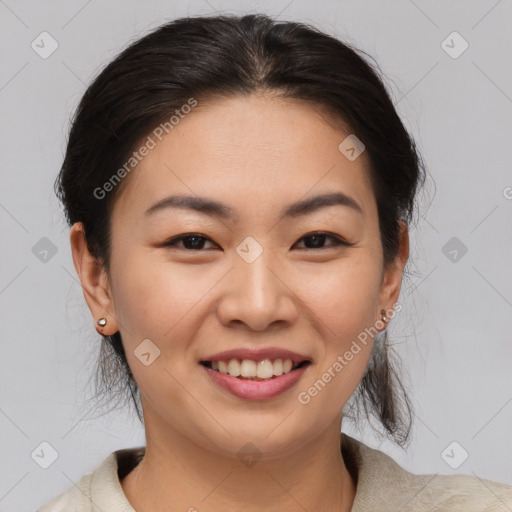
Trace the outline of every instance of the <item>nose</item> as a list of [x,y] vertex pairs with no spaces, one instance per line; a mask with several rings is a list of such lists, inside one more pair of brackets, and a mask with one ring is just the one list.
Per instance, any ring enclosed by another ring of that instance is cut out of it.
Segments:
[[257,258],[250,263],[236,256],[234,266],[223,281],[222,295],[217,304],[217,315],[222,324],[226,326],[244,325],[248,328],[255,331],[262,331],[291,325],[298,318],[297,299],[292,288],[292,284],[283,271],[269,252],[265,251]]

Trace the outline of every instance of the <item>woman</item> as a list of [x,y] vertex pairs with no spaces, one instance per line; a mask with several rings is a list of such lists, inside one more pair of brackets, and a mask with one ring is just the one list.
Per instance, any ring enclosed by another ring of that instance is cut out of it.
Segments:
[[87,90],[75,115],[57,188],[69,221],[73,260],[103,345],[100,366],[115,381],[123,378],[146,429],[147,446],[117,451],[40,511],[99,510],[175,511],[284,510],[503,510],[512,507],[509,486],[469,476],[412,475],[387,456],[340,432],[342,420],[357,403],[368,417],[375,414],[390,437],[404,446],[411,424],[409,402],[388,358],[386,328],[397,309],[402,276],[409,256],[408,229],[424,170],[418,151],[399,118],[377,72],[353,48],[308,26],[253,15],[241,17],[186,18],[173,21],[134,43],[106,67]]

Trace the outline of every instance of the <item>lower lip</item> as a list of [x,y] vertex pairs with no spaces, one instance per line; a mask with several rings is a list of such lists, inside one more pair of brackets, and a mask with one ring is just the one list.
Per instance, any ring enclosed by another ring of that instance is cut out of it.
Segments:
[[231,376],[201,365],[208,373],[213,382],[229,392],[236,397],[248,400],[263,400],[273,398],[288,390],[298,382],[309,365],[306,365],[288,373],[268,380],[261,381],[235,378]]

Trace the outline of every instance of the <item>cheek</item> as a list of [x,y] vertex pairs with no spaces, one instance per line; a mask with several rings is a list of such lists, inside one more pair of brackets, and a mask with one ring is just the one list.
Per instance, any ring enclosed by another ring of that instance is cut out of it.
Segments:
[[361,253],[359,258],[355,257],[320,268],[315,272],[302,272],[295,288],[297,295],[302,298],[308,309],[312,311],[312,319],[316,318],[325,340],[330,340],[330,345],[339,350],[343,349],[345,344],[367,328],[373,326],[376,321],[375,312],[378,308],[380,285],[380,274],[376,265],[369,256]]
[[[124,254],[111,266],[117,270],[114,277],[115,287],[115,307],[126,355],[130,368],[143,395],[156,403],[161,398],[167,403],[180,404],[184,399],[182,390],[171,378],[169,372],[181,382],[185,382],[185,377],[180,373],[187,354],[187,347],[193,337],[193,326],[191,322],[196,322],[198,308],[194,308],[212,285],[207,279],[194,278],[192,269],[180,270],[169,262],[154,261],[142,250]],[[142,354],[150,352],[149,363],[146,365]]]
[[345,261],[316,273],[303,273],[298,294],[303,300],[311,314],[311,321],[315,324],[323,343],[318,345],[319,364],[311,378],[300,391],[304,393],[302,403],[309,401],[307,406],[312,413],[334,417],[353,393],[363,376],[369,361],[373,345],[374,327],[377,320],[374,313],[378,308],[378,298],[381,277],[378,266],[369,255],[360,254],[360,257]]
[[197,266],[181,267],[170,262],[149,260],[144,251],[136,251],[132,254],[125,255],[115,263],[114,268],[118,269],[115,276],[115,304],[116,314],[127,334],[126,341],[132,343],[146,338],[161,340],[177,337],[177,333],[186,323],[186,316],[199,302],[211,286],[207,276],[202,276]]

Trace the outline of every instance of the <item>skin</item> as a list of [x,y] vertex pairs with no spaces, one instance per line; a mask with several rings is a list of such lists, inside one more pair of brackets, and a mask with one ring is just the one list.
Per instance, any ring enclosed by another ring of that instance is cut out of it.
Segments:
[[[298,393],[307,390],[349,347],[361,332],[376,325],[382,308],[390,312],[400,293],[402,274],[409,252],[407,227],[402,223],[400,250],[395,260],[384,269],[376,203],[368,177],[366,154],[350,162],[337,148],[348,134],[309,103],[255,94],[200,103],[147,155],[127,179],[114,207],[112,219],[112,250],[110,274],[89,254],[80,222],[71,227],[72,256],[94,321],[105,316],[109,323],[98,331],[106,335],[120,331],[129,363],[141,392],[147,442],[145,459],[120,483],[128,499],[138,511],[198,510],[202,511],[261,510],[351,510],[356,487],[346,468],[339,448],[343,406],[360,383],[371,354],[373,339],[305,406],[298,402]],[[214,385],[198,361],[211,354],[237,347],[271,347],[287,348],[308,356],[313,361],[296,386],[277,397],[262,401],[241,400]],[[222,220],[185,209],[169,208],[147,217],[143,213],[157,201],[172,194],[204,196],[227,203],[236,213],[234,220]],[[278,221],[285,206],[306,197],[338,190],[352,197],[361,206],[363,214],[345,206],[330,206],[301,217]],[[170,237],[193,232],[207,237],[199,251],[179,243],[174,247],[161,247]],[[147,367],[133,354],[138,345],[148,337],[160,350],[160,356]],[[264,252],[249,264],[235,250],[248,235],[257,240]],[[251,468],[242,463],[236,453],[249,441],[255,445],[261,456]],[[349,242],[350,246],[337,245],[327,237],[318,250],[305,235],[324,230]]]

